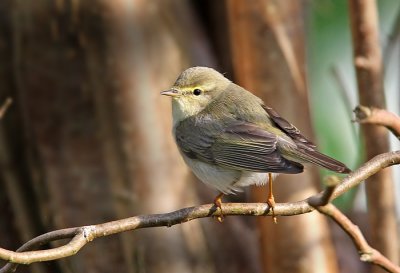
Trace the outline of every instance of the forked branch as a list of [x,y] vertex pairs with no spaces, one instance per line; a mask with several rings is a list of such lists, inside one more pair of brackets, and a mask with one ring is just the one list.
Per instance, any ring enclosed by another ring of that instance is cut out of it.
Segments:
[[330,203],[326,205],[321,207],[315,207],[318,211],[328,216],[333,220],[348,234],[356,248],[360,256],[361,261],[368,262],[379,266],[389,272],[393,272],[400,273],[400,267],[396,265],[384,256],[377,250],[370,246],[363,235],[360,229],[347,218],[341,211],[336,208],[333,204]]

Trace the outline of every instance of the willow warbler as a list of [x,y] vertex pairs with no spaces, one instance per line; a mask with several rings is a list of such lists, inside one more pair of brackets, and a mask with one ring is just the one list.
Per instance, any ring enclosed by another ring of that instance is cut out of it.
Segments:
[[272,175],[281,173],[292,174],[303,172],[303,163],[311,163],[339,173],[346,173],[351,172],[344,164],[317,151],[316,146],[302,135],[300,131],[271,108],[265,105],[262,100],[243,88],[233,83],[215,70],[207,67],[192,67],[182,72],[170,90],[161,92],[162,95],[170,96],[172,100],[173,132],[176,142],[185,162],[201,181],[221,192],[214,201],[215,205],[221,208],[221,198],[223,194],[228,194],[239,191],[241,187],[252,185],[262,185],[270,181],[270,194],[267,202],[273,207],[274,203],[272,192]]

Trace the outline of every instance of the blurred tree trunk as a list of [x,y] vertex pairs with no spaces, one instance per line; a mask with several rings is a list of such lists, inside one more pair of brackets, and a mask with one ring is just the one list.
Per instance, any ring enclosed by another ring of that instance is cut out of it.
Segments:
[[[171,118],[170,99],[160,96],[160,91],[169,88],[181,71],[193,62],[211,63],[206,41],[198,29],[187,4],[180,4],[176,1],[164,1],[157,4],[149,1],[134,1],[130,3],[123,1],[108,1],[98,10],[105,32],[104,41],[99,48],[97,38],[89,41],[88,53],[90,57],[88,64],[97,107],[103,144],[103,153],[111,179],[117,214],[121,217],[137,214],[159,213],[173,210],[195,203],[194,188],[187,183],[188,173],[179,155],[171,134]],[[134,272],[214,272],[202,230],[199,222],[192,222],[185,225],[164,229],[141,230],[134,233],[124,234],[123,244],[126,258]],[[179,18],[178,13],[187,15]],[[195,44],[198,51],[193,51]],[[90,30],[85,33],[90,35]]]
[[[5,188],[16,227],[10,222],[0,222],[0,230],[11,230],[20,237],[13,242],[1,241],[15,247],[34,236],[55,229],[97,223],[138,214],[165,212],[212,199],[214,194],[195,180],[184,165],[171,136],[171,117],[170,100],[159,95],[160,91],[170,87],[182,70],[194,64],[213,66],[214,60],[191,6],[178,0],[160,1],[82,1],[48,0],[28,2],[17,0],[0,5],[2,15],[10,11],[10,16],[2,17],[8,32],[0,33],[1,74],[4,80],[0,84],[0,100],[9,94],[16,102],[4,121],[4,136],[0,135],[0,163],[4,168],[1,189]],[[83,249],[75,256],[52,263],[38,264],[37,272],[167,272],[259,272],[260,264],[253,221],[237,217],[229,219],[222,225],[211,219],[187,223],[167,229],[139,230],[102,239]],[[197,197],[196,189],[201,189],[201,197]],[[27,269],[35,269],[35,264]]]
[[[361,105],[380,108],[386,108],[383,81],[382,56],[379,41],[379,25],[376,1],[372,0],[351,0],[349,3],[353,42],[354,62],[357,78],[359,99]],[[398,230],[396,220],[395,197],[395,192],[391,169],[388,168],[383,170],[371,177],[366,181],[366,189],[369,221],[371,233],[371,245],[393,262],[398,264],[399,260],[399,243]],[[366,155],[368,160],[379,154],[389,151],[389,142],[387,129],[381,126],[367,125],[361,125],[362,130]],[[383,272],[384,270],[378,267],[373,267],[373,272]]]
[[[227,0],[227,5],[230,29],[234,72],[236,81],[262,98],[266,104],[273,107],[281,114],[296,125],[304,134],[312,139],[312,134],[304,69],[304,31],[303,26],[304,4],[300,1],[291,2],[283,1],[251,1],[252,5],[240,0]],[[296,217],[278,218],[278,225],[273,224],[270,218],[259,218],[258,222],[260,230],[262,254],[262,259],[264,263],[264,272],[338,272],[336,258],[330,238],[330,234],[325,217],[316,213]],[[307,197],[316,192],[317,177],[316,168],[310,168],[300,175],[280,175],[274,184],[274,191],[277,202],[288,202],[300,200]],[[253,192],[258,201],[266,202],[268,192],[263,188],[255,188]]]
[[[14,1],[12,9],[13,15],[12,25],[13,43],[13,76],[15,87],[13,96],[21,113],[21,122],[15,125],[22,126],[24,140],[23,147],[28,152],[21,154],[27,162],[31,184],[26,184],[19,189],[28,191],[31,187],[35,190],[26,194],[38,203],[27,204],[25,209],[29,210],[36,205],[42,224],[47,231],[73,226],[90,224],[115,219],[115,214],[112,208],[113,200],[109,190],[109,182],[99,148],[98,125],[93,121],[94,105],[87,83],[88,72],[82,64],[85,57],[85,51],[79,36],[80,18],[78,2],[48,1],[34,2]],[[90,272],[109,272],[113,270],[128,271],[120,253],[120,242],[110,237],[98,242],[95,247],[83,249],[79,256],[58,261],[64,272],[74,272],[84,270]],[[35,230],[35,225],[25,225],[25,229]],[[14,207],[16,216],[20,213],[21,207]],[[10,135],[8,146],[12,146],[14,139]],[[29,183],[29,180],[23,180],[18,183]],[[106,248],[108,255],[103,255]]]

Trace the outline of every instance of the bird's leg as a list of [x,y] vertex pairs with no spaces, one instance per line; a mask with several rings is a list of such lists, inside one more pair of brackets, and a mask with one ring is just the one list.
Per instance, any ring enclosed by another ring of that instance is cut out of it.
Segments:
[[276,225],[277,222],[277,218],[274,211],[275,203],[273,192],[273,178],[271,173],[268,173],[269,183],[269,191],[268,195],[267,204],[270,206],[272,213],[273,220]]
[[220,222],[223,222],[224,216],[223,217],[222,204],[222,198],[224,195],[224,193],[221,193],[217,195],[214,200],[214,205],[218,208],[219,208],[221,215],[215,218]]

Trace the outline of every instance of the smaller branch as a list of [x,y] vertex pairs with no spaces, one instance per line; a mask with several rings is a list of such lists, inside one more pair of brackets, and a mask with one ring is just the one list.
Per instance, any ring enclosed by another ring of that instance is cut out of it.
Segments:
[[306,85],[304,76],[301,71],[300,65],[296,55],[295,49],[291,40],[292,39],[290,35],[282,26],[281,20],[284,20],[280,16],[280,12],[277,11],[277,6],[273,2],[269,2],[265,10],[267,14],[262,18],[265,18],[266,25],[270,27],[275,38],[278,44],[278,47],[281,51],[287,65],[289,69],[290,76],[294,83],[297,91],[300,96],[306,95]]
[[328,204],[325,206],[315,207],[318,211],[328,216],[334,220],[349,236],[353,242],[358,251],[360,256],[360,260],[364,262],[368,262],[379,266],[389,272],[400,273],[400,267],[396,265],[384,256],[378,251],[370,246],[364,237],[362,233],[358,227],[354,224],[339,210],[332,204]]
[[8,109],[9,107],[12,103],[12,100],[9,96],[4,102],[2,106],[0,108],[0,118],[1,120]]
[[362,124],[369,124],[380,125],[384,126],[390,130],[399,140],[400,138],[400,117],[393,113],[386,110],[372,107],[367,107],[362,105],[358,105],[353,111],[355,113],[356,119],[352,121]]
[[[36,249],[41,246],[49,243],[55,241],[63,239],[68,239],[72,238],[79,233],[80,227],[76,228],[70,228],[53,231],[44,234],[34,238],[24,244],[18,248],[16,252],[22,252]],[[0,273],[15,272],[18,265],[17,263],[8,263],[0,269]],[[0,248],[0,253],[4,250]]]
[[351,110],[354,104],[351,99],[349,95],[350,94],[352,93],[352,90],[346,85],[345,80],[343,74],[337,65],[335,65],[331,67],[331,74],[334,80],[337,82],[338,86],[339,94],[342,99],[343,104],[344,103],[346,111],[350,120],[352,115]]
[[400,164],[400,151],[394,151],[392,152],[385,153],[376,156],[364,164],[359,168],[351,173],[342,180],[341,184],[337,186],[333,194],[333,199],[334,199],[358,185],[365,180],[375,174],[379,171],[391,165]]
[[329,176],[327,176],[323,182],[326,187],[326,189],[321,193],[323,194],[315,195],[313,196],[308,199],[308,203],[312,206],[315,207],[324,206],[326,205],[332,200],[334,192],[336,188],[340,183],[341,182],[337,176],[333,175]]
[[87,239],[85,232],[91,226],[86,226],[79,229],[80,231],[74,236],[70,242],[62,246],[47,250],[41,251],[33,251],[17,252],[1,249],[1,254],[3,257],[7,257],[7,260],[12,263],[15,262],[22,264],[29,264],[32,262],[44,261],[48,261],[58,259],[61,257],[67,257],[76,254],[85,244],[91,240]]

